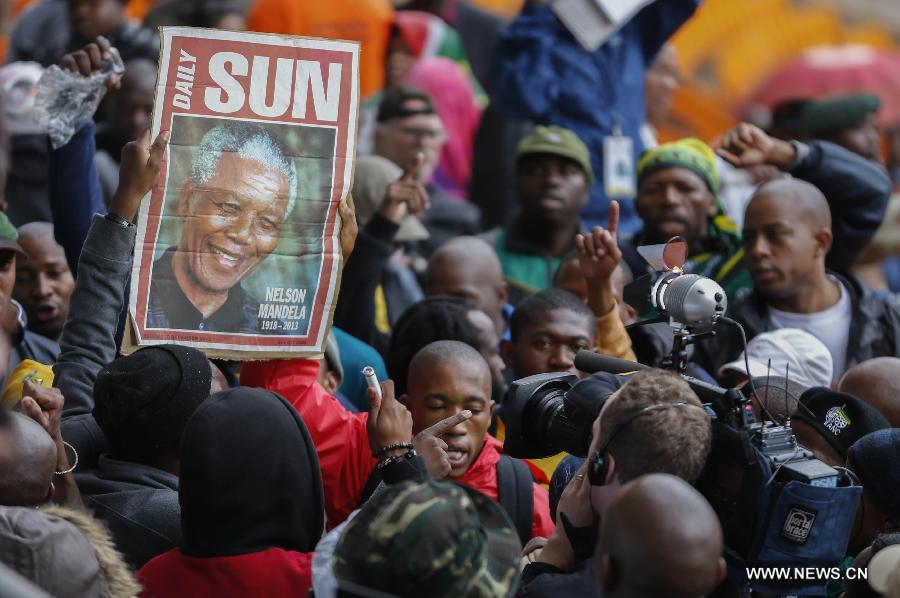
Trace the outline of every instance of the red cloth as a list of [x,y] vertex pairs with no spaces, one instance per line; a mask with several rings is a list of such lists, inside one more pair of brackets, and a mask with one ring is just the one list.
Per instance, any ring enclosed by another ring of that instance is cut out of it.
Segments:
[[179,598],[186,595],[195,598],[242,598],[246,596],[288,597],[305,596],[312,586],[311,577],[312,553],[302,553],[284,550],[280,548],[271,548],[260,552],[228,557],[200,558],[186,556],[177,549],[170,550],[146,563],[138,572],[138,579],[144,589],[140,594],[142,598]]
[[[344,521],[359,505],[361,493],[377,461],[371,457],[365,423],[369,414],[351,414],[333,397],[326,392],[316,381],[319,363],[308,359],[246,362],[241,369],[241,385],[261,387],[279,394],[293,404],[304,421],[316,445],[324,486],[326,515],[329,530]],[[453,480],[475,488],[494,500],[498,499],[498,486],[496,467],[502,447],[502,443],[488,435],[487,440],[480,454],[462,477]],[[549,537],[554,525],[549,513],[549,498],[546,490],[534,483],[533,535]]]

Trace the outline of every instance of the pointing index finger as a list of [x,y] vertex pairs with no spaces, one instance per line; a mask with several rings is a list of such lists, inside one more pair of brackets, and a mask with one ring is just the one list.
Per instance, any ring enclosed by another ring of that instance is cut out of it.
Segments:
[[617,231],[619,220],[620,207],[618,202],[614,200],[610,201],[609,220],[607,229],[610,235],[615,236]]
[[465,410],[461,412],[445,419],[422,431],[423,434],[439,437],[457,425],[471,418],[472,412],[468,410]]
[[424,153],[420,152],[416,154],[415,159],[408,165],[399,180],[405,182],[413,182],[416,178],[417,174],[424,162]]

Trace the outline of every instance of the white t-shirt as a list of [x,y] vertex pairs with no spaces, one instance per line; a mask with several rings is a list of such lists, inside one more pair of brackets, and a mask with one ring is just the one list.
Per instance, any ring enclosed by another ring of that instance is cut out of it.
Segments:
[[837,381],[845,371],[846,365],[850,326],[852,317],[852,306],[848,292],[837,279],[829,277],[838,284],[841,295],[838,301],[834,306],[819,312],[807,314],[785,312],[769,307],[770,320],[775,328],[799,328],[811,334],[823,342],[829,350],[833,359],[833,382]]

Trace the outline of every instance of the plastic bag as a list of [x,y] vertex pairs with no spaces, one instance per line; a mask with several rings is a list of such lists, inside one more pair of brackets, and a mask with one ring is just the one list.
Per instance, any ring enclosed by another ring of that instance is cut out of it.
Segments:
[[81,125],[92,118],[107,90],[106,81],[110,74],[121,76],[125,69],[118,51],[112,47],[110,58],[104,62],[100,72],[89,77],[61,69],[55,64],[46,69],[38,82],[34,108],[35,118],[46,130],[50,138],[53,149],[57,149],[68,142]]

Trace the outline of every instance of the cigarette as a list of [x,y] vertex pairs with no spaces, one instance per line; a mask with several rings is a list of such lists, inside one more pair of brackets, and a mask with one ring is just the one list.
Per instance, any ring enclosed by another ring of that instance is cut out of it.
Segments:
[[374,368],[370,366],[367,366],[363,368],[362,372],[366,380],[367,386],[374,389],[381,400],[382,394],[380,386]]

